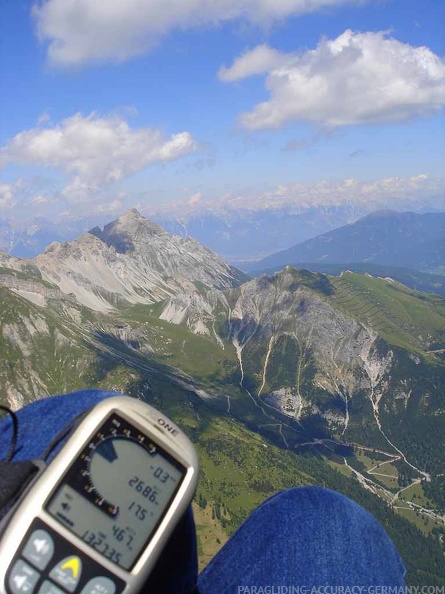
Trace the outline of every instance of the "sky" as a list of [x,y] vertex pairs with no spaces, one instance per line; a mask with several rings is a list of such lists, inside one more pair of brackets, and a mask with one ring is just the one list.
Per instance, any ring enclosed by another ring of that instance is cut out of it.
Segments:
[[444,139],[445,125],[445,3],[436,0],[42,0],[3,0],[0,9],[0,220],[28,221],[41,217],[54,221],[91,215],[116,215],[133,206],[146,211],[185,203],[192,207],[239,199],[260,208],[274,199],[339,202],[376,194],[389,200],[402,197],[445,209]]

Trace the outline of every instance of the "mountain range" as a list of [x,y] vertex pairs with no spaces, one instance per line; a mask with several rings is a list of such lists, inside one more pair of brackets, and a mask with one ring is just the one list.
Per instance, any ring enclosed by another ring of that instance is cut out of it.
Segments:
[[354,221],[367,212],[352,205],[314,207],[310,208],[284,204],[278,207],[255,209],[223,205],[216,209],[202,208],[177,213],[169,211],[155,213],[153,218],[170,232],[184,237],[191,236],[221,255],[227,260],[240,267],[274,252],[313,237],[344,224]]
[[[276,251],[313,237],[346,223],[356,220],[367,211],[357,211],[351,207],[327,207],[297,210],[285,206],[264,210],[255,210],[225,206],[217,209],[207,208],[193,209],[189,211],[156,211],[149,217],[171,233],[183,238],[191,237],[220,254],[228,261],[235,263],[255,261]],[[38,256],[53,241],[61,243],[73,240],[93,227],[107,222],[106,215],[96,215],[89,217],[54,223],[44,219],[40,219],[27,223],[8,220],[0,220],[0,249],[13,255],[26,258]]]
[[[192,237],[238,267],[252,269],[252,264],[270,255],[348,224],[353,223],[379,209],[388,208],[388,201],[367,199],[343,201],[329,199],[320,200],[315,196],[302,196],[293,200],[286,196],[264,196],[255,201],[238,198],[220,202],[172,204],[163,208],[149,207],[144,213],[172,234],[183,238]],[[40,218],[28,222],[0,219],[0,249],[18,257],[34,257],[44,251],[45,247],[55,241],[60,242],[71,241],[95,226],[107,223],[110,217],[102,212],[79,218],[63,218],[57,223]],[[403,201],[391,200],[392,209],[403,211],[407,208]],[[420,202],[411,206],[415,212],[425,212]],[[436,208],[431,207],[429,212],[436,212],[441,202],[438,198]]]
[[174,236],[133,209],[102,228],[94,228],[73,241],[50,245],[44,253],[29,260],[4,254],[0,255],[1,333],[0,337],[2,401],[17,409],[38,397],[88,387],[114,389],[153,402],[182,424],[200,451],[202,471],[196,510],[203,533],[197,533],[202,547],[217,533],[225,539],[256,504],[279,489],[301,484],[321,484],[341,490],[370,509],[389,529],[408,565],[410,583],[443,583],[445,576],[440,539],[445,532],[445,300],[437,295],[419,293],[393,280],[346,272],[335,276],[287,267],[276,274],[250,279],[192,238]]
[[249,266],[247,270],[279,270],[288,264],[304,263],[327,264],[370,263],[384,266],[403,267],[425,272],[445,274],[445,213],[432,213],[420,214],[412,212],[377,211],[355,222],[335,229],[271,255]]
[[135,210],[131,210],[115,221],[105,226],[102,231],[98,226],[72,242],[53,243],[41,254],[30,260],[23,260],[3,254],[0,259],[3,266],[23,271],[30,267],[37,271],[42,280],[56,286],[65,294],[74,296],[78,303],[97,311],[106,311],[118,304],[149,303],[160,301],[180,291],[194,291],[197,287],[226,289],[240,283],[247,278],[244,274],[228,265],[218,256],[189,237],[184,239],[170,235],[156,224],[144,218]]

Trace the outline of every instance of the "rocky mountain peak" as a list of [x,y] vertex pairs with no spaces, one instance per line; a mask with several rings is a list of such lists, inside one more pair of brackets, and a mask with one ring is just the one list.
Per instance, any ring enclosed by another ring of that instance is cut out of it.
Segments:
[[231,267],[218,256],[194,240],[171,235],[155,223],[145,218],[137,210],[132,209],[101,229],[97,227],[72,241],[61,244],[55,243],[44,253],[35,258],[33,262],[41,273],[43,280],[58,286],[63,293],[75,296],[79,303],[98,311],[108,311],[125,303],[152,303],[166,299],[180,292],[192,292],[197,289],[227,289],[240,285],[246,278],[244,274]]
[[167,235],[167,232],[160,226],[141,215],[136,208],[134,208],[125,212],[117,219],[104,226],[103,231],[98,227],[91,229],[89,233],[96,236],[108,245],[114,247],[118,253],[125,253],[134,251],[141,248],[155,236]]

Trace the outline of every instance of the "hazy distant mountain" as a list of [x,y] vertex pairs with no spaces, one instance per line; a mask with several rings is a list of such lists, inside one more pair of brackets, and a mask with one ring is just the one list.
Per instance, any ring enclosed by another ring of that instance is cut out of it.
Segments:
[[61,223],[55,223],[45,219],[37,219],[31,222],[18,222],[10,220],[0,220],[0,250],[19,257],[26,258],[31,258],[43,252],[48,245],[54,242],[61,242],[71,241],[95,225],[103,224],[109,220],[109,216],[99,215],[89,217],[85,217],[75,220],[66,220]]
[[[170,233],[184,238],[192,237],[219,254],[230,263],[241,268],[270,255],[345,225],[353,223],[379,208],[385,207],[384,203],[360,200],[326,204],[314,203],[309,199],[290,202],[284,198],[280,200],[263,199],[254,201],[239,200],[201,205],[169,205],[156,209],[148,207],[142,211],[151,220],[157,222]],[[95,214],[76,220],[64,220],[60,224],[41,219],[28,223],[20,223],[10,220],[0,220],[0,250],[22,257],[33,257],[43,252],[47,245],[55,241],[59,242],[70,241],[93,227],[107,223],[109,215]],[[415,212],[425,212],[420,205],[415,205]],[[428,212],[435,212],[432,207]]]
[[313,186],[282,186],[275,192],[253,197],[243,196],[216,201],[197,200],[192,202],[170,203],[147,210],[148,215],[172,233],[192,236],[218,253],[238,267],[242,267],[241,263],[255,261],[344,225],[352,223],[373,212],[389,208],[400,212],[409,211],[422,213],[443,211],[443,196],[416,197],[399,189],[401,194],[389,197],[384,184],[367,185],[349,181],[336,184],[320,183]]
[[171,233],[193,237],[218,253],[227,260],[238,266],[240,262],[256,260],[273,252],[280,248],[286,248],[294,243],[303,241],[345,224],[356,220],[367,211],[357,210],[351,205],[337,207],[316,207],[299,210],[295,207],[285,206],[278,208],[251,210],[247,209],[223,208],[214,211],[208,210],[199,210],[177,216],[168,213],[164,216],[156,215],[152,217]]
[[309,262],[326,264],[353,263],[364,262],[383,265],[403,267],[443,274],[445,270],[445,213],[435,213],[419,214],[411,212],[400,213],[392,211],[377,211],[352,224],[344,226],[274,254],[255,263],[248,267],[250,270],[281,269],[288,264]]
[[[278,249],[284,249],[294,244],[308,239],[347,223],[353,222],[368,211],[348,205],[343,207],[317,207],[301,209],[284,205],[277,208],[258,209],[233,208],[226,206],[215,208],[195,209],[185,212],[168,211],[163,214],[149,214],[149,218],[159,224],[170,233],[182,237],[192,237],[233,263],[257,260],[274,252]],[[13,255],[29,258],[42,253],[49,244],[55,241],[60,243],[73,240],[93,227],[108,222],[105,215],[68,221],[58,224],[45,220],[40,220],[27,224],[4,220],[0,222],[0,249]]]

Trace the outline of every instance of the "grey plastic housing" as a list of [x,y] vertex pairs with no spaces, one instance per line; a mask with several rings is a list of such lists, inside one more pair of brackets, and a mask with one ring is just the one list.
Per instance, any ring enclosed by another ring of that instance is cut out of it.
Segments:
[[[34,518],[38,517],[84,554],[127,583],[124,594],[132,594],[140,591],[151,572],[175,527],[191,503],[197,487],[199,468],[197,453],[191,442],[178,426],[163,414],[148,404],[131,397],[120,396],[109,398],[96,405],[79,425],[52,461],[21,500],[1,537],[0,548],[0,594],[6,594],[5,576],[23,538]],[[179,488],[144,550],[131,570],[127,571],[101,555],[60,523],[45,510],[46,504],[62,482],[65,475],[82,450],[101,425],[114,411],[156,443],[181,464],[187,470]]]

